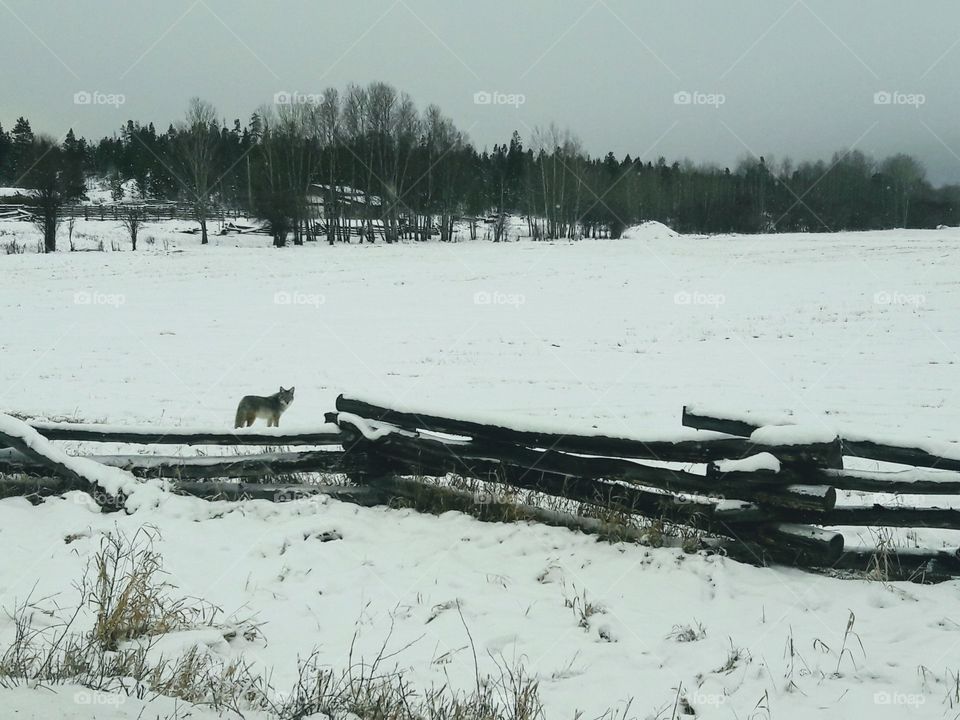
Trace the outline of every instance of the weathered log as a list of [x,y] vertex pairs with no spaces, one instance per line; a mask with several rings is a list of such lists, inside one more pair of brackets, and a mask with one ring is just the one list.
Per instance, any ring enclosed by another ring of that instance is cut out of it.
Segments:
[[844,539],[840,533],[800,524],[779,523],[761,527],[758,536],[761,544],[767,545],[781,561],[785,556],[793,555],[793,563],[814,563],[830,565],[837,561],[843,553]]
[[839,490],[897,494],[913,494],[948,495],[960,493],[960,473],[916,468],[895,472],[888,472],[849,469],[785,467],[778,473],[760,470],[749,472],[718,472],[713,465],[708,465],[707,478],[714,478],[717,484],[737,485],[744,483],[757,488],[776,488],[789,484],[812,485],[829,485]]
[[89,424],[30,422],[31,426],[49,440],[60,440],[133,444],[194,445],[323,446],[342,445],[343,439],[337,427],[329,424],[309,432],[290,432],[276,428],[255,430],[249,429],[239,429],[232,431],[213,431],[179,428],[162,429],[139,427],[120,427]]
[[598,535],[606,539],[639,541],[644,538],[643,531],[636,527],[563,513],[514,502],[501,502],[492,496],[480,495],[459,489],[429,484],[398,476],[380,476],[369,481],[369,485],[383,496],[405,501],[419,511],[435,513],[454,510],[465,513],[484,521],[529,521]]
[[826,512],[803,510],[785,510],[777,513],[783,520],[831,527],[842,526],[913,527],[949,529],[960,529],[960,509],[933,507],[924,508],[890,507],[879,505],[871,506],[842,506]]
[[948,495],[960,493],[960,473],[915,469],[911,469],[903,472],[883,472],[860,470],[824,470],[825,480],[838,489],[852,491],[905,494],[935,494]]
[[960,447],[957,451],[957,457],[947,457],[931,453],[919,447],[899,446],[876,442],[868,440],[853,440],[843,439],[842,444],[844,454],[851,456],[880,461],[927,468],[954,471],[960,471]]
[[750,423],[745,421],[700,414],[685,405],[682,412],[682,425],[693,429],[716,432],[747,438],[761,425]]
[[785,462],[824,464],[835,455],[836,449],[833,444],[775,446],[771,447],[754,443],[742,438],[719,437],[701,440],[668,440],[646,441],[631,438],[534,432],[431,415],[397,411],[340,395],[336,400],[338,412],[349,413],[380,422],[385,422],[410,430],[427,430],[431,432],[530,447],[588,455],[670,462],[701,463],[730,458],[738,459],[762,452],[770,452]]
[[[345,485],[288,484],[196,482],[174,482],[169,486],[172,492],[210,500],[221,500],[236,501],[252,499],[261,499],[276,502],[296,501],[318,495],[324,495],[339,500],[365,506],[383,505],[389,499],[374,488]],[[78,490],[90,494],[100,502],[96,491],[86,482],[48,476],[2,475],[0,479],[0,497],[26,496],[39,498],[62,495],[67,492]]]
[[87,481],[67,479],[62,477],[50,476],[15,475],[0,475],[0,498],[17,497],[27,497],[36,504],[37,499],[61,495],[67,492],[75,490],[90,491],[91,487]]
[[[840,438],[840,447],[843,455],[891,463],[951,471],[960,471],[960,446],[953,452],[939,454],[919,446],[879,441],[861,438],[854,439]],[[683,415],[684,426],[702,430],[719,431],[748,437],[760,427],[741,420],[704,415],[694,412],[685,407]],[[842,489],[856,489],[871,490],[866,487],[846,487]],[[877,489],[882,492],[894,491]]]
[[388,498],[374,488],[347,485],[280,484],[246,483],[176,482],[170,487],[173,492],[211,500],[218,499],[233,501],[252,499],[261,499],[280,503],[301,500],[320,495],[328,496],[334,499],[368,507],[385,504]]
[[[360,452],[347,453],[331,451],[302,451],[226,456],[208,456],[104,455],[85,456],[92,460],[106,466],[124,469],[141,478],[190,479],[264,477],[297,473],[352,473],[365,471],[369,460]],[[31,460],[22,454],[0,449],[0,473],[20,473],[34,475],[48,474],[47,466]]]
[[840,559],[831,565],[837,569],[874,573],[879,579],[890,581],[903,580],[924,583],[942,582],[960,576],[960,549],[940,550],[917,548],[903,548],[884,552],[869,548],[846,549]]

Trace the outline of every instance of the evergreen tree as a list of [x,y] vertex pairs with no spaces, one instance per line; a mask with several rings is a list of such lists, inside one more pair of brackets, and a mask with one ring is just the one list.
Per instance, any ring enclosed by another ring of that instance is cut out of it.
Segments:
[[35,137],[28,120],[21,116],[17,120],[12,132],[11,166],[12,170],[10,181],[19,187],[22,183],[22,176],[29,170],[35,141]]

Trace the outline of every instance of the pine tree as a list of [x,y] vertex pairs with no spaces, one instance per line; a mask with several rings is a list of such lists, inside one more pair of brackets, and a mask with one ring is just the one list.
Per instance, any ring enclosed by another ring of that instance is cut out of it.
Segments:
[[11,164],[12,170],[11,183],[17,186],[22,182],[22,177],[30,168],[32,151],[35,141],[35,137],[28,120],[21,116],[16,121],[12,134]]
[[85,139],[77,139],[72,128],[68,132],[62,145],[63,157],[63,168],[62,181],[64,185],[65,194],[72,198],[81,198],[86,196],[86,190],[85,173],[87,165],[87,148]]

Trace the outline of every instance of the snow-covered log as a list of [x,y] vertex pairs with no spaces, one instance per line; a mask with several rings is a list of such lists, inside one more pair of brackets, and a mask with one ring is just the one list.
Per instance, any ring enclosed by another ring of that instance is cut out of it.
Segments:
[[[0,443],[21,453],[29,459],[47,467],[51,473],[74,484],[86,483],[88,488],[98,496],[109,499],[109,504],[134,510],[143,503],[150,503],[160,490],[152,486],[145,486],[131,474],[118,468],[104,466],[87,458],[69,456],[26,423],[9,415],[0,414]],[[139,495],[137,501],[128,503],[135,494]]]
[[[269,477],[294,473],[349,473],[362,472],[367,468],[368,460],[362,453],[355,452],[347,454],[337,451],[298,451],[262,453],[244,455],[212,456],[110,455],[86,456],[91,460],[106,466],[120,468],[140,477],[149,478],[192,479]],[[48,474],[49,467],[11,449],[2,449],[0,453],[0,473],[21,473],[35,476]]]
[[49,440],[60,440],[133,444],[196,445],[321,446],[342,445],[343,439],[336,425],[326,424],[309,430],[280,428],[246,428],[227,431],[196,428],[173,428],[139,427],[70,423],[30,422],[30,426]]
[[[839,440],[842,455],[918,467],[960,472],[960,443],[934,441],[910,438],[873,438],[845,433]],[[777,428],[777,432],[790,432],[789,426],[771,424],[765,427],[751,421],[750,416],[740,417],[724,417],[695,410],[685,405],[683,413],[683,425],[690,428],[738,435],[753,439],[759,438],[754,434],[762,429]],[[861,487],[853,487],[852,484],[844,489],[872,490],[865,484]],[[827,465],[839,470],[843,465]],[[877,487],[878,491],[888,492]]]
[[678,435],[655,439],[620,437],[598,434],[571,434],[564,428],[510,427],[476,420],[465,420],[418,412],[411,409],[394,409],[340,395],[335,403],[338,411],[392,424],[408,430],[427,430],[431,432],[512,444],[533,448],[547,448],[568,453],[669,462],[701,463],[724,459],[737,459],[768,452],[784,462],[825,465],[837,456],[838,446],[833,442],[805,445],[793,443],[770,447],[747,439],[716,434],[701,439]]

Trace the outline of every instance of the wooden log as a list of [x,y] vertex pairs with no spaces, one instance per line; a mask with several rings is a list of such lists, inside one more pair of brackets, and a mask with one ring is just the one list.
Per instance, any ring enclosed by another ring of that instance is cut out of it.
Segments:
[[902,548],[884,552],[869,548],[846,549],[836,562],[831,565],[835,568],[853,571],[879,573],[879,578],[887,581],[906,580],[922,583],[931,583],[942,582],[960,576],[960,549],[938,550],[922,548]]
[[[34,444],[17,435],[0,430],[0,441],[5,447],[13,449],[33,463],[45,467],[48,474],[52,473],[59,477],[79,486],[86,484],[97,484],[96,479],[85,475],[79,472],[66,461],[45,452]],[[14,420],[8,416],[0,415],[0,419]]]
[[801,524],[779,523],[762,527],[758,535],[761,544],[767,545],[778,558],[793,556],[793,562],[806,564],[810,563],[830,565],[837,561],[843,553],[845,538],[839,533]]
[[244,483],[175,482],[171,488],[173,492],[211,500],[218,499],[233,501],[260,499],[279,503],[297,501],[320,495],[327,496],[337,500],[369,507],[386,504],[387,498],[374,488],[348,485],[280,484]]
[[60,440],[130,444],[197,445],[322,446],[342,445],[343,439],[337,426],[328,424],[309,432],[289,432],[278,429],[239,429],[232,431],[210,431],[194,429],[174,428],[161,429],[144,427],[119,427],[88,424],[31,422],[31,426],[49,440]]
[[842,506],[826,512],[803,510],[786,510],[777,513],[783,520],[825,526],[910,527],[952,529],[960,529],[960,509],[933,507],[923,508],[889,507],[878,505],[871,506]]
[[42,477],[25,475],[0,475],[0,498],[17,497],[27,497],[35,504],[42,498],[61,495],[72,490],[90,491],[90,486],[88,482],[56,477],[46,476]]
[[685,405],[682,412],[682,425],[693,429],[716,432],[747,438],[761,426],[758,424],[754,424],[743,421],[700,414]]
[[781,487],[785,484],[816,485],[829,485],[838,490],[896,494],[952,495],[960,492],[960,473],[916,468],[896,472],[890,471],[885,472],[848,469],[789,467],[784,468],[778,473],[764,471],[719,473],[713,465],[708,465],[707,478],[714,478],[717,485],[746,483],[757,488],[772,488]]
[[[843,468],[843,450],[840,438],[835,436],[828,442],[804,443],[795,444],[784,442],[777,444],[767,443],[772,449],[767,451],[777,457],[785,467],[809,468],[816,467]],[[769,430],[789,429],[798,426],[790,425],[773,425],[761,426],[744,420],[711,416],[698,413],[684,405],[681,423],[686,427],[717,432],[724,428],[723,432],[748,438],[755,444],[762,444],[762,440],[753,434],[763,427]],[[807,448],[799,451],[790,448]]]
[[747,439],[718,437],[702,440],[668,440],[644,441],[639,439],[604,436],[565,434],[526,431],[430,415],[397,411],[340,395],[336,403],[338,411],[398,426],[408,430],[427,430],[431,432],[506,443],[534,448],[543,448],[577,454],[670,462],[701,463],[730,458],[737,459],[763,452],[770,452],[785,462],[822,464],[837,452],[833,444],[775,446],[771,447],[751,442]]
[[[227,456],[201,456],[191,457],[148,455],[94,455],[87,458],[103,465],[120,468],[142,478],[194,479],[267,477],[297,473],[354,473],[366,471],[369,461],[362,453],[347,453],[331,451],[300,451]],[[47,466],[31,460],[25,456],[6,450],[0,450],[0,473],[21,473],[33,475],[49,474]]]
[[43,464],[55,475],[71,483],[78,484],[86,483],[100,505],[113,511],[123,509],[128,495],[136,489],[137,484],[133,476],[117,468],[109,468],[84,458],[70,457],[53,445],[25,422],[11,416],[0,414],[0,443],[19,452],[33,462]]
[[[337,500],[370,507],[386,504],[388,498],[374,488],[349,485],[282,484],[213,482],[202,482],[189,481],[171,483],[170,490],[175,493],[194,496],[202,499],[235,501],[258,499],[280,502],[296,501],[318,495],[328,496]],[[58,477],[42,476],[0,476],[0,497],[26,496],[39,498],[62,495],[67,492],[79,490],[90,494],[92,489],[89,483],[73,481]]]
[[825,470],[824,475],[833,486],[840,490],[902,494],[933,494],[950,495],[960,493],[960,473],[935,471],[918,469],[912,469],[902,472],[882,472],[859,470]]
[[[960,471],[960,444],[955,451],[946,443],[940,443],[943,451],[939,453],[916,445],[880,441],[863,438],[840,438],[840,444],[842,455],[925,468],[932,468],[949,471]],[[685,407],[683,415],[683,426],[704,430],[719,431],[748,437],[760,427],[741,420],[704,415],[694,412]],[[843,489],[868,489],[851,487]]]
[[422,512],[460,511],[483,521],[503,522],[508,521],[521,521],[534,522],[599,536],[600,538],[615,541],[643,541],[648,536],[642,529],[628,525],[606,522],[593,518],[577,516],[519,503],[480,499],[473,493],[457,489],[432,485],[397,476],[382,476],[371,480],[369,484],[383,495],[403,501]]
[[880,461],[920,467],[952,471],[960,471],[960,447],[957,451],[957,457],[949,457],[934,454],[920,447],[900,446],[876,442],[868,440],[855,440],[843,439],[842,444],[844,454],[851,456]]

